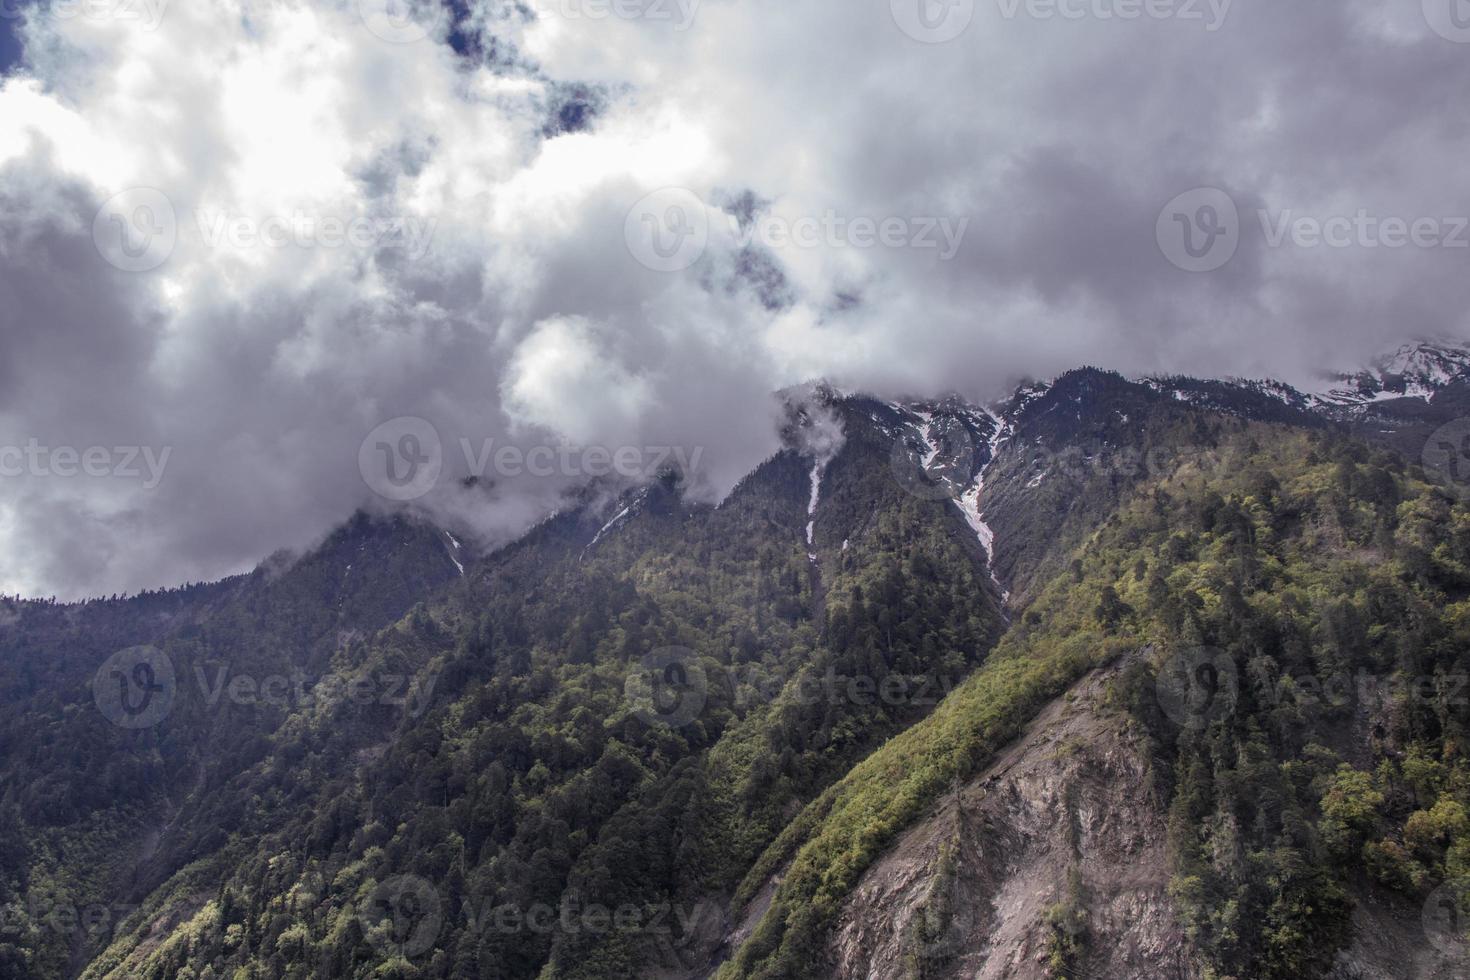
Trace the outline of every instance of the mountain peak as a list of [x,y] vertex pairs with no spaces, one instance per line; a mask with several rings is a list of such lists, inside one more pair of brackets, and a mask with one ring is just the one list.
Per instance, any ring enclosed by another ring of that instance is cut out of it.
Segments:
[[1421,341],[1407,343],[1375,359],[1369,368],[1350,374],[1337,374],[1329,377],[1330,387],[1320,395],[1327,402],[1342,405],[1354,405],[1405,398],[1415,398],[1429,401],[1439,390],[1470,373],[1470,346],[1458,341]]

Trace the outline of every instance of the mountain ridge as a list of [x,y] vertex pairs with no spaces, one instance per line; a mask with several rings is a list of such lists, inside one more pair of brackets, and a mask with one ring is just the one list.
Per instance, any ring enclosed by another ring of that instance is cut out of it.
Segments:
[[[788,392],[782,447],[717,504],[687,500],[676,471],[617,497],[591,492],[507,546],[482,552],[427,522],[359,515],[311,552],[211,586],[75,606],[6,600],[0,630],[0,825],[24,846],[0,863],[0,900],[21,927],[0,938],[0,965],[18,977],[698,977],[847,975],[866,956],[877,976],[950,976],[980,953],[986,896],[1020,888],[1026,911],[984,957],[987,964],[1036,962],[1038,978],[1104,968],[1081,923],[1106,915],[1102,875],[1119,857],[1083,843],[1079,891],[1070,899],[1068,861],[1026,880],[964,848],[943,861],[933,806],[960,807],[973,829],[1020,819],[1021,810],[984,801],[985,768],[1086,675],[1110,678],[1076,723],[1107,738],[1149,790],[1129,802],[1168,839],[1149,852],[1150,914],[1186,943],[1155,975],[1328,975],[1338,949],[1361,965],[1380,962],[1351,944],[1350,906],[1395,908],[1457,879],[1457,784],[1447,775],[1408,791],[1400,767],[1414,752],[1455,773],[1459,708],[1411,703],[1352,723],[1309,699],[1244,709],[1201,734],[1173,724],[1158,688],[1172,656],[1201,644],[1228,650],[1235,677],[1356,665],[1442,676],[1460,664],[1455,611],[1470,589],[1470,516],[1402,440],[1267,386],[1184,378],[1138,380],[1082,367],[983,407],[956,396],[890,401],[817,384]],[[1307,780],[1260,773],[1256,781],[1311,816],[1272,851],[1321,868],[1270,886],[1257,856],[1215,871],[1197,854],[1255,834],[1248,794],[1228,816],[1175,813],[1200,794],[1229,797],[1240,780],[1214,760],[1246,750],[1248,729],[1272,733],[1255,751],[1312,773]],[[132,676],[105,672],[120,645],[175,679],[169,709],[145,726],[108,710],[107,687]],[[527,928],[526,913],[568,906],[603,910],[680,909],[672,930]],[[926,840],[901,906],[852,903],[855,888],[893,887],[884,858],[901,839]],[[1061,815],[1078,770],[1026,755]],[[54,907],[116,909],[98,931],[49,926]],[[1381,792],[1384,816],[1333,824],[1336,801]],[[1372,886],[1336,877],[1344,856],[1371,845]],[[1260,930],[1214,919],[1229,902],[1256,910]],[[518,909],[520,926],[488,928],[485,910]],[[428,920],[398,907],[409,896],[440,911]],[[1117,841],[1083,820],[1076,841]],[[958,952],[933,941],[932,928],[960,935]],[[951,929],[943,909],[964,906],[965,928]],[[368,699],[312,695],[329,684]],[[48,733],[45,750],[22,750],[37,729]],[[1269,894],[1316,912],[1261,905]],[[1441,844],[1422,828],[1448,820]],[[421,949],[412,927],[434,925]],[[1026,833],[1038,848],[1064,840]]]

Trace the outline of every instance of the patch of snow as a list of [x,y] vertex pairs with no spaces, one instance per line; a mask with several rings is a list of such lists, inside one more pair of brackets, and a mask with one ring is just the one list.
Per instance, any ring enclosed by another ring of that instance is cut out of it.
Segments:
[[616,524],[629,514],[632,508],[631,504],[624,508],[600,529],[589,544],[588,549],[596,545],[600,540],[609,530],[613,529]]
[[451,560],[458,570],[460,576],[464,578],[465,572],[465,568],[459,559],[456,554],[461,548],[460,542],[448,531],[443,531],[448,542],[451,547],[447,552]]
[[1289,406],[1295,406],[1304,405],[1310,403],[1310,398],[1292,386],[1275,379],[1264,379],[1258,380],[1231,378],[1229,382],[1249,388]]
[[994,531],[985,520],[983,512],[983,496],[986,472],[994,462],[999,446],[1006,436],[1000,417],[991,412],[991,417],[994,421],[994,428],[990,440],[987,460],[971,487],[967,488],[954,503],[958,506],[964,518],[974,532],[985,551],[987,565],[992,581],[1001,593],[1003,602],[1008,601],[1010,594],[1001,584],[993,569],[994,561]]
[[[826,461],[819,457],[815,462],[810,475],[811,489],[808,510],[809,520],[806,526],[806,540],[809,548],[813,545],[815,516],[820,498],[821,480]],[[809,552],[809,556],[812,560],[816,560],[816,555]]]
[[993,548],[994,532],[984,520],[982,508],[983,479],[965,491],[956,502],[966,520],[974,531],[989,557]]
[[1013,417],[1018,416],[1033,402],[1046,394],[1052,388],[1049,382],[1037,382],[1017,390],[1017,396],[1010,413]]
[[638,492],[630,502],[610,520],[602,526],[592,540],[583,550],[583,555],[600,541],[608,532],[612,530],[634,510],[646,497],[649,489],[645,488]]
[[922,471],[927,473],[930,466],[939,453],[941,443],[939,439],[935,437],[933,430],[934,422],[932,413],[925,411],[914,409],[913,414],[919,418],[922,424],[921,432],[926,446],[920,465]]

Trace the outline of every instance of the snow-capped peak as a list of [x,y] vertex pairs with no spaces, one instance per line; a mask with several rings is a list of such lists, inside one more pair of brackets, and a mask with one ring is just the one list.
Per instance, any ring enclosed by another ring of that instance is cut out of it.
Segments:
[[1328,389],[1320,394],[1324,401],[1339,405],[1356,405],[1402,398],[1419,398],[1427,401],[1448,384],[1470,373],[1470,347],[1459,343],[1437,342],[1416,342],[1400,346],[1397,350],[1375,360],[1370,368],[1351,374],[1341,374],[1330,377]]

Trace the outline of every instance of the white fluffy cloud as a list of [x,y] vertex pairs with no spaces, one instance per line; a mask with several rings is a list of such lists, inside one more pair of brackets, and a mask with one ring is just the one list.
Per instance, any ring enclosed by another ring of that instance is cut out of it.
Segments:
[[[716,498],[775,446],[769,391],[821,374],[860,387],[994,394],[1008,380],[1090,362],[1132,371],[1273,374],[1300,381],[1312,368],[1357,361],[1400,335],[1464,332],[1469,288],[1457,248],[1272,245],[1258,217],[1453,219],[1466,200],[1465,133],[1454,121],[1470,72],[1469,48],[1440,35],[1411,3],[1191,3],[1207,20],[1102,18],[1128,3],[983,0],[930,10],[970,19],[947,43],[916,41],[906,0],[855,4],[832,0],[546,0],[529,6],[483,2],[436,10],[426,36],[372,14],[373,0],[119,0],[111,5],[30,7],[24,64],[0,86],[0,446],[20,449],[20,473],[0,477],[0,590],[77,596],[217,576],[319,535],[358,506],[385,505],[358,467],[365,436],[395,417],[423,418],[437,436],[443,474],[418,502],[501,541],[559,505],[588,475],[580,462],[545,475],[502,466],[465,490],[491,447],[554,445],[699,449],[700,491]],[[1202,184],[1227,189],[1240,211],[1240,247],[1222,269],[1193,275],[1169,263],[1154,234],[1168,199]],[[391,429],[390,451],[425,447],[412,431]],[[166,461],[152,487],[143,449]]]

